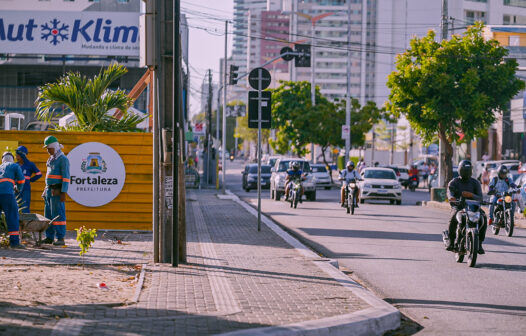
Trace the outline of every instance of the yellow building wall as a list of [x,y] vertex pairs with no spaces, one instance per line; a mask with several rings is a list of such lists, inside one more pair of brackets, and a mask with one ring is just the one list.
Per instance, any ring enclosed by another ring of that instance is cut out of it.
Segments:
[[43,141],[47,135],[55,135],[64,147],[63,151],[67,155],[74,147],[87,142],[100,142],[113,148],[121,157],[125,166],[126,178],[122,191],[112,202],[100,207],[87,207],[79,204],[67,197],[66,205],[67,229],[72,230],[83,225],[90,228],[124,230],[152,230],[152,190],[153,186],[152,173],[152,133],[146,133],[55,132],[19,131],[0,131],[0,147],[1,152],[5,151],[5,145],[11,147],[16,141],[16,146],[23,145],[27,147],[29,153],[28,157],[42,171],[43,177],[32,184],[31,203],[31,212],[44,214],[44,203],[41,195],[45,186],[46,162],[49,156],[43,145]]
[[493,37],[492,38],[496,40],[503,46],[509,46],[509,37],[512,36],[519,36],[519,46],[524,47],[522,46],[526,46],[526,33],[510,32],[491,32],[493,33]]

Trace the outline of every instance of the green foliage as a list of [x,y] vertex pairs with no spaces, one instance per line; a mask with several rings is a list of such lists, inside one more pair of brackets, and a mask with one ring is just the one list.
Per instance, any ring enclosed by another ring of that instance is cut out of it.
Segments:
[[[112,64],[107,69],[102,69],[98,75],[91,79],[74,72],[70,72],[64,76],[56,83],[50,83],[40,87],[38,96],[36,113],[39,120],[50,122],[57,115],[56,106],[64,105],[75,114],[77,120],[75,125],[63,127],[56,126],[58,130],[67,131],[80,131],[87,132],[91,131],[112,132],[133,132],[140,131],[136,126],[145,119],[127,112],[132,103],[132,101],[123,90],[110,90],[108,86],[128,72],[124,66],[117,64]],[[106,113],[113,108],[119,109],[123,114],[120,119]]]
[[84,226],[74,230],[78,231],[77,232],[76,240],[77,240],[81,249],[82,250],[78,253],[82,256],[86,253],[87,253],[92,244],[95,240],[96,235],[96,229],[88,229]]
[[485,41],[482,35],[483,24],[478,23],[466,30],[463,36],[455,35],[449,40],[437,42],[435,34],[432,30],[425,37],[412,39],[408,50],[397,56],[396,69],[388,77],[387,85],[391,90],[386,108],[396,117],[405,115],[412,127],[426,143],[431,143],[438,135],[444,143],[446,150],[445,164],[448,178],[451,177],[452,142],[458,140],[460,133],[464,133],[466,141],[483,135],[496,118],[496,113],[507,109],[511,98],[524,88],[524,82],[514,76],[518,63],[512,59],[503,59],[509,52],[495,40]]

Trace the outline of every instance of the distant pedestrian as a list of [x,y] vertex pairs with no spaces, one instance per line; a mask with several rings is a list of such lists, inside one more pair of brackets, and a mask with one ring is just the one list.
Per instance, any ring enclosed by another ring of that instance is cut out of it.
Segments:
[[16,160],[20,167],[25,178],[25,182],[24,186],[23,191],[18,194],[21,196],[22,202],[22,207],[21,211],[24,213],[30,213],[31,199],[31,184],[41,178],[42,174],[35,164],[27,158],[28,152],[27,148],[24,146],[19,146],[16,151]]
[[[46,230],[46,238],[42,243],[57,245],[65,245],[64,239],[66,232],[66,221],[65,202],[70,180],[69,161],[62,151],[63,146],[59,143],[57,138],[53,136],[48,136],[44,141],[44,146],[50,156],[47,161],[46,186],[43,195],[45,203],[45,217],[55,220],[51,226]],[[54,242],[55,235],[58,239]]]
[[426,183],[428,182],[428,178],[430,169],[426,162],[424,162],[421,167],[422,180],[423,180],[424,187],[426,187]]
[[482,160],[485,162],[489,160],[489,156],[487,152],[485,152],[482,157]]
[[3,211],[7,223],[10,242],[10,246],[13,248],[24,248],[24,246],[20,244],[19,223],[19,210],[15,195],[15,189],[20,187],[19,191],[23,191],[25,179],[21,169],[18,164],[14,163],[14,155],[10,152],[5,152],[2,156],[2,162],[0,166],[0,212]]
[[489,188],[490,176],[489,169],[486,167],[483,171],[481,177],[482,186],[483,192],[487,192]]

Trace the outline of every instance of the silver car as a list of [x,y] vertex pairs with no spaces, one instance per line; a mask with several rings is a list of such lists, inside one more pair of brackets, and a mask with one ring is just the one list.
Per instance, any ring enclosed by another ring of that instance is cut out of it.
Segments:
[[328,190],[331,189],[332,185],[331,178],[327,169],[325,165],[323,164],[312,164],[311,167],[316,183],[317,188],[318,187],[323,187]]
[[279,158],[272,169],[272,174],[270,180],[270,198],[279,201],[285,192],[286,178],[290,162],[295,161],[300,164],[300,169],[305,173],[305,180],[301,183],[304,189],[304,193],[308,201],[316,201],[316,181],[312,173],[310,165],[308,161],[302,159],[286,158]]

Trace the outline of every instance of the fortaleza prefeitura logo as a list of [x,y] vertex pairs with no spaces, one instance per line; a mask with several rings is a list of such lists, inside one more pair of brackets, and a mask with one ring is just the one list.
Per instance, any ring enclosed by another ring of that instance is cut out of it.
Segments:
[[92,207],[101,206],[110,202],[118,196],[122,189],[125,181],[125,168],[122,160],[119,154],[111,147],[102,143],[94,142],[82,144],[74,148],[67,156],[70,161],[70,187],[67,194],[76,202],[83,205]]

